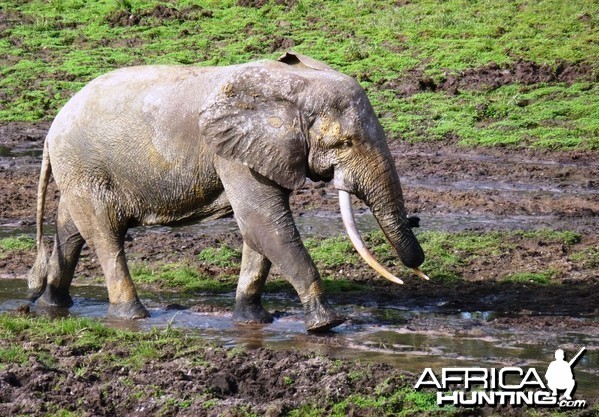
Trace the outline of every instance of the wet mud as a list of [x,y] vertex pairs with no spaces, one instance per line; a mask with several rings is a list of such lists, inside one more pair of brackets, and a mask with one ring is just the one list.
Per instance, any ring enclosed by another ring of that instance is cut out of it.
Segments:
[[480,67],[467,69],[458,73],[451,73],[436,81],[425,75],[423,69],[415,69],[398,79],[386,82],[384,88],[394,91],[399,97],[408,97],[419,92],[428,91],[444,91],[450,94],[456,94],[461,90],[478,90],[487,91],[496,89],[502,86],[516,83],[523,85],[557,82],[569,84],[576,82],[599,82],[599,72],[586,63],[579,63],[561,62],[555,65],[541,64],[520,59],[515,62],[501,65],[493,62]]
[[[180,307],[179,319],[189,316],[194,323],[212,323],[205,336],[227,347],[240,346],[247,348],[232,361],[225,351],[216,349],[205,354],[212,368],[189,368],[190,358],[171,360],[166,357],[139,370],[108,369],[89,374],[102,376],[84,379],[68,371],[85,359],[85,354],[74,355],[65,344],[51,351],[61,364],[56,370],[34,361],[26,367],[15,366],[0,371],[0,401],[17,408],[0,408],[4,412],[43,414],[45,404],[66,405],[72,397],[85,395],[89,403],[83,408],[93,415],[113,415],[125,411],[139,416],[159,410],[148,392],[135,406],[128,405],[126,381],[159,381],[176,396],[185,392],[211,395],[204,400],[218,398],[222,407],[209,415],[219,415],[244,404],[259,414],[280,415],[305,401],[320,401],[322,381],[334,392],[364,392],[389,378],[391,390],[413,380],[420,369],[437,364],[474,364],[484,360],[493,365],[545,363],[558,343],[573,349],[583,345],[593,352],[585,366],[586,400],[597,401],[599,394],[588,386],[598,377],[596,348],[598,340],[599,272],[597,264],[581,269],[571,259],[572,253],[599,247],[599,160],[595,151],[553,152],[505,149],[464,149],[454,144],[421,143],[409,144],[394,141],[390,145],[401,175],[408,212],[421,218],[422,230],[483,231],[551,229],[576,231],[583,236],[580,242],[567,247],[560,243],[520,239],[514,234],[511,256],[468,261],[461,282],[424,282],[409,277],[402,288],[384,282],[362,263],[341,271],[332,268],[321,270],[322,275],[335,275],[366,285],[369,292],[335,293],[330,299],[350,320],[328,338],[304,334],[298,299],[292,291],[268,295],[267,303],[278,312],[275,328],[261,330],[265,337],[247,338],[249,332],[218,328],[230,325],[233,297],[230,293],[220,305],[184,293],[182,298],[155,299],[164,289],[156,288],[144,295],[158,318],[172,317]],[[41,148],[49,124],[8,123],[0,126],[0,237],[34,233],[36,196]],[[226,245],[240,249],[241,239],[231,219],[185,228],[139,228],[130,231],[126,249],[131,263],[184,263],[210,276],[239,273],[235,267],[221,268],[197,260],[203,248]],[[310,183],[292,195],[292,207],[303,236],[342,234],[335,191],[328,185]],[[86,286],[97,286],[102,275],[93,253],[85,248],[74,281],[86,307],[74,314],[92,315],[85,300],[99,298],[85,293]],[[0,280],[21,282],[35,257],[34,251],[20,251],[0,259]],[[560,285],[543,286],[499,281],[500,275],[532,268],[556,270]],[[60,194],[51,182],[45,217],[49,234]],[[363,230],[377,227],[362,202],[354,201]],[[51,390],[61,377],[73,382],[69,392]],[[208,415],[206,411],[172,407],[171,414]],[[361,371],[370,376],[355,385],[348,374]],[[107,299],[102,297],[97,316],[102,318]],[[2,309],[15,311],[22,305],[18,301]],[[295,384],[286,385],[284,376],[293,374]],[[299,346],[304,351],[320,352],[323,357],[291,349]],[[352,359],[340,366],[333,357]],[[508,343],[503,351],[493,351],[492,347]],[[506,414],[521,415],[523,410],[511,409]],[[369,415],[356,409],[353,415]],[[181,373],[185,365],[191,374]]]

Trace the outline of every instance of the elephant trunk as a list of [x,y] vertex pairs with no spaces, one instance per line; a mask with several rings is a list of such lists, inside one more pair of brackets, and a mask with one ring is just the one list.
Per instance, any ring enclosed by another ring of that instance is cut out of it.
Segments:
[[[370,208],[386,237],[397,253],[404,265],[411,268],[419,276],[424,279],[429,279],[418,267],[424,262],[424,253],[419,243],[413,233],[405,212],[403,197],[398,175],[394,166],[390,165],[387,158],[381,158],[375,172],[363,173],[369,180],[357,181],[356,195],[363,200]],[[341,211],[348,234],[356,249],[369,265],[386,278],[397,283],[403,282],[382,267],[369,253],[363,243],[355,226],[348,192],[340,190],[340,199]]]
[[339,199],[341,214],[347,232],[353,245],[357,251],[367,263],[370,266],[377,272],[385,278],[392,282],[399,284],[403,284],[403,281],[391,273],[374,258],[364,243],[357,229],[351,204],[351,197],[348,192],[341,190],[339,192]]

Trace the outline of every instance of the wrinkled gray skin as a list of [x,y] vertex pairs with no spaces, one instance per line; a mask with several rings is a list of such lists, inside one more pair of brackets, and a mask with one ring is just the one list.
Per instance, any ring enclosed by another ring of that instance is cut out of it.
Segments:
[[[315,181],[333,181],[334,187],[356,195],[368,204],[385,234],[406,266],[417,267],[425,258],[406,217],[400,183],[384,134],[363,89],[353,79],[307,57],[288,52],[277,61],[263,61],[230,67],[150,66],[120,69],[95,79],[66,104],[54,121],[46,138],[38,202],[38,258],[29,275],[29,296],[43,306],[72,306],[69,289],[81,248],[85,241],[95,250],[106,279],[110,302],[109,315],[130,319],[147,317],[148,313],[139,300],[127,266],[123,244],[127,228],[139,225],[169,225],[235,214],[244,242],[240,278],[237,290],[234,320],[246,323],[272,321],[272,316],[262,307],[261,296],[270,266],[274,264],[295,288],[304,307],[306,328],[311,331],[328,330],[344,321],[326,301],[321,278],[298,233],[289,206],[289,194],[303,185],[307,177]],[[60,191],[54,249],[48,261],[41,240],[41,223],[46,187],[51,170]]]

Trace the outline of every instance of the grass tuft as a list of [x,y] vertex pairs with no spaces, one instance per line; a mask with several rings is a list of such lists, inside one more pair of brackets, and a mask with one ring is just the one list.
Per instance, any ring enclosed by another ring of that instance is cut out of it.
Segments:
[[0,239],[0,249],[4,252],[21,251],[25,251],[32,250],[35,246],[35,240],[31,238],[24,236],[20,236],[16,237],[9,237]]
[[196,269],[188,265],[175,263],[152,267],[145,265],[133,264],[130,268],[131,274],[134,281],[139,284],[168,289],[172,289],[188,291],[218,293],[232,291],[236,285],[236,277],[225,275],[220,275],[217,277],[212,277],[202,274]]
[[227,244],[223,243],[219,248],[206,248],[202,250],[198,256],[199,260],[222,268],[240,267],[241,257],[241,252],[228,246]]

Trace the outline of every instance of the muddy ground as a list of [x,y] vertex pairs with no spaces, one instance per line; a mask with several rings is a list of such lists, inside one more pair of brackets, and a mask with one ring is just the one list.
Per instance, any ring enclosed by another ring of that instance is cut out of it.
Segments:
[[[406,285],[400,290],[376,277],[369,268],[359,265],[342,273],[344,278],[367,284],[371,290],[367,293],[335,294],[330,301],[339,304],[376,305],[401,305],[415,310],[435,306],[440,311],[498,311],[517,314],[482,322],[482,327],[508,326],[523,335],[548,334],[571,330],[581,325],[577,318],[596,318],[599,311],[599,272],[596,265],[581,269],[572,262],[570,253],[599,246],[599,159],[594,151],[567,151],[557,152],[504,149],[465,149],[450,143],[407,144],[396,141],[390,145],[402,178],[407,209],[411,214],[446,219],[449,231],[456,216],[475,216],[489,221],[459,227],[469,230],[501,230],[506,228],[495,220],[506,218],[515,219],[508,228],[535,226],[577,231],[583,239],[574,245],[514,238],[512,255],[504,259],[471,263],[463,272],[465,281],[457,283],[424,282],[406,277]],[[263,349],[245,351],[232,358],[222,350],[207,351],[205,359],[213,364],[207,368],[188,368],[190,358],[163,358],[136,371],[124,368],[99,370],[104,365],[89,362],[99,376],[83,377],[73,374],[78,362],[86,360],[86,352],[72,352],[67,345],[57,347],[51,352],[60,362],[55,370],[34,361],[28,367],[12,366],[0,372],[0,412],[44,415],[50,405],[66,407],[73,397],[86,397],[78,409],[89,415],[147,415],[161,409],[167,415],[232,415],[241,408],[263,415],[282,415],[306,402],[315,403],[347,392],[368,393],[370,389],[388,379],[390,391],[414,380],[414,375],[388,365],[351,362],[341,365],[330,358],[288,351],[280,352]],[[35,208],[40,152],[49,123],[8,123],[0,126],[0,225],[3,234],[17,234],[35,224]],[[194,234],[180,231],[152,230],[151,232],[133,231],[127,243],[129,258],[135,262],[186,262],[208,274],[237,273],[235,267],[225,271],[198,261],[197,255],[203,248],[218,246],[223,242],[238,249],[242,242],[238,233]],[[296,216],[338,216],[335,190],[321,184],[309,184],[292,196],[292,207]],[[219,399],[219,406],[208,411],[198,406],[184,407],[175,403],[169,408],[155,402],[155,393],[143,393],[135,402],[128,396],[125,382],[160,381],[160,389],[167,390],[176,398],[189,398],[188,394],[210,395],[204,399]],[[562,285],[538,286],[497,281],[500,274],[546,268],[556,269]],[[34,252],[19,252],[18,256],[0,258],[0,277],[23,277],[34,260]],[[101,273],[92,253],[85,248],[75,282],[81,284],[96,283]],[[46,208],[46,221],[52,223],[59,195],[52,183]],[[424,331],[468,332],[470,329],[439,329],[432,323],[406,323]],[[73,383],[68,391],[50,389],[65,378]],[[350,409],[347,415],[369,415],[367,409]],[[488,415],[490,410],[467,410],[464,414]],[[293,375],[295,384],[285,384],[284,375]],[[361,372],[369,377],[351,379],[351,373]],[[523,410],[513,409],[504,412],[519,415]],[[366,209],[357,201],[358,213]],[[320,388],[326,385],[330,391],[324,394]],[[183,306],[200,311],[202,306]]]

